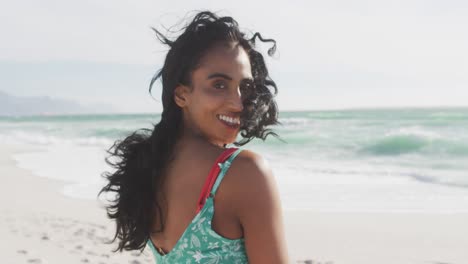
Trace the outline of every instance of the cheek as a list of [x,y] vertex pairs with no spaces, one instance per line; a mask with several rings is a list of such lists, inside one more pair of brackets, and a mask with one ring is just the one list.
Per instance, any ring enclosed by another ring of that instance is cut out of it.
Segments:
[[190,107],[190,114],[194,120],[199,120],[195,122],[203,122],[202,120],[210,119],[218,113],[221,106],[223,106],[224,99],[222,95],[219,93],[207,91],[204,91],[199,93],[195,96],[191,98]]
[[218,107],[223,105],[226,98],[225,93],[222,92],[224,91],[220,91],[213,89],[205,89],[205,90],[201,92],[199,96],[198,95],[197,100],[196,105],[197,103],[199,107],[209,110],[209,109]]

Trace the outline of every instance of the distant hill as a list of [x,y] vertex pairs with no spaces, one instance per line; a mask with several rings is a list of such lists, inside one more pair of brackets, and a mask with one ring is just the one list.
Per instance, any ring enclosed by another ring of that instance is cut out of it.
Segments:
[[71,100],[57,99],[47,96],[27,97],[23,97],[10,95],[4,92],[0,91],[0,116],[12,116],[35,115],[50,115],[73,114],[103,113],[113,112],[114,111],[113,107],[106,105],[89,105],[85,106],[77,102]]

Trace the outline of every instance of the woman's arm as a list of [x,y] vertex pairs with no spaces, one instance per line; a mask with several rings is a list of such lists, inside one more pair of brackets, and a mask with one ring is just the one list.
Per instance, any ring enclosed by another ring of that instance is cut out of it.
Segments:
[[237,188],[236,211],[243,229],[245,242],[249,263],[253,264],[276,263],[289,263],[284,231],[282,211],[278,189],[271,169],[266,161],[259,155],[247,150],[243,150],[239,155],[240,159],[238,164],[240,173],[236,175]]

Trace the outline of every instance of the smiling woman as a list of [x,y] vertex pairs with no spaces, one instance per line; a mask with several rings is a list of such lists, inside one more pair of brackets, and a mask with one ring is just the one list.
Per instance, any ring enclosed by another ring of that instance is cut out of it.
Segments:
[[243,92],[248,88],[246,84],[252,82],[251,66],[247,52],[241,47],[239,43],[229,42],[215,44],[207,54],[202,57],[197,68],[193,70],[191,82],[189,85],[180,85],[176,87],[175,96],[175,100],[178,106],[183,109],[186,126],[193,126],[187,131],[197,131],[204,130],[206,138],[214,145],[221,147],[236,140],[237,134],[240,127],[240,116],[243,110],[243,104],[242,100]]
[[[274,97],[277,92],[275,83],[270,78],[262,55],[254,49],[255,39],[275,43],[268,53],[273,55],[276,45],[274,40],[262,38],[257,32],[249,40],[239,30],[237,22],[232,17],[220,17],[208,11],[198,13],[184,29],[183,33],[173,41],[156,30],[157,37],[170,47],[162,69],[154,76],[150,88],[157,79],[161,78],[163,110],[160,121],[153,129],[136,131],[125,139],[114,143],[109,152],[117,161],[105,160],[117,170],[104,175],[110,182],[99,192],[115,192],[117,197],[107,209],[108,216],[117,222],[115,238],[119,238],[118,251],[144,249],[147,244],[153,252],[157,263],[284,263],[288,262],[283,228],[281,207],[278,192],[271,170],[263,158],[254,152],[226,145],[243,146],[256,137],[265,140],[268,135],[278,136],[267,126],[279,124],[277,107]],[[236,142],[239,132],[242,139]]]

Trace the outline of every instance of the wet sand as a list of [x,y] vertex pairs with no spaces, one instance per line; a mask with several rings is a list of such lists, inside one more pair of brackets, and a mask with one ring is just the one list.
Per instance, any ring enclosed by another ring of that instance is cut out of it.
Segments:
[[[128,263],[154,263],[150,249],[146,248],[143,253],[137,252],[112,253],[117,244],[106,244],[112,237],[115,226],[107,217],[101,203],[97,201],[75,199],[66,197],[60,194],[64,182],[34,176],[28,171],[16,167],[11,155],[22,151],[21,147],[4,145],[0,145],[0,233],[2,237],[0,243],[2,263],[109,263],[113,264]],[[408,263],[415,264],[468,263],[468,214],[379,213],[332,213],[285,210],[285,219],[287,242],[292,263],[336,264],[369,263]]]

